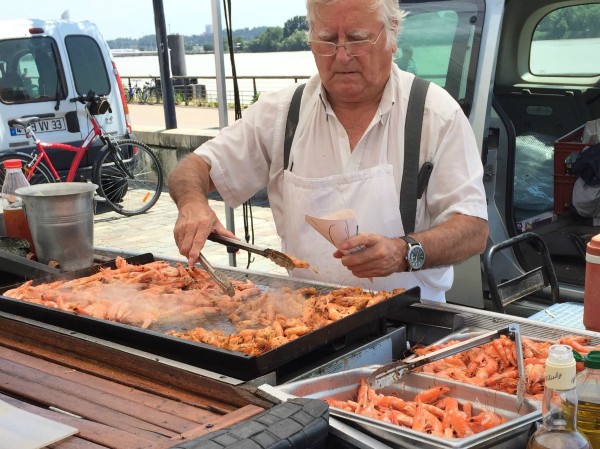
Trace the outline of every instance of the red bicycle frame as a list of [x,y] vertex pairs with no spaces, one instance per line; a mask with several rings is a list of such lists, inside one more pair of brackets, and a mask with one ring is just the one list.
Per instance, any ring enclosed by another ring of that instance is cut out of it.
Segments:
[[36,157],[34,163],[29,169],[26,177],[30,179],[34,173],[37,166],[44,160],[47,166],[56,180],[60,180],[58,173],[54,167],[45,149],[53,149],[74,152],[75,154],[70,166],[66,179],[67,182],[71,182],[75,179],[75,175],[82,159],[89,147],[98,137],[102,136],[102,131],[97,121],[94,116],[89,115],[89,120],[92,124],[92,128],[80,146],[75,146],[67,144],[43,142],[36,137],[35,142],[36,147],[39,153],[39,157]]

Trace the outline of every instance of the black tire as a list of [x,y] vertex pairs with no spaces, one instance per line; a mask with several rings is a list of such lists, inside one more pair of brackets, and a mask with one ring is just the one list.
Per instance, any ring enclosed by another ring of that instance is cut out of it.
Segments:
[[[4,165],[4,161],[9,160],[21,160],[24,172],[28,177],[28,171],[27,167],[33,160],[32,156],[22,153],[15,153],[13,154],[7,154],[0,157],[0,185],[3,185],[5,178],[6,171]],[[29,183],[32,185],[47,183],[52,183],[56,182],[49,168],[41,161],[36,167],[35,171],[29,179]]]
[[96,168],[93,182],[98,185],[98,193],[106,199],[106,203],[115,211],[123,215],[129,216],[143,213],[149,210],[156,202],[161,194],[164,181],[164,176],[161,164],[155,153],[146,145],[138,141],[127,139],[114,142],[116,147],[110,148],[108,144],[102,148],[96,162]]
[[152,87],[147,90],[147,93],[145,101],[146,104],[154,104],[158,103],[158,93],[155,87]]
[[151,93],[151,88],[149,87],[144,87],[141,94],[141,99],[140,103],[142,104],[146,104],[147,103]]

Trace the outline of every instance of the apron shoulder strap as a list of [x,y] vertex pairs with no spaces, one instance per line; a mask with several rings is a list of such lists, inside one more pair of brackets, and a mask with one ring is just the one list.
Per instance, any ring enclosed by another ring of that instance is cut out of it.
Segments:
[[297,87],[293,95],[290,105],[287,118],[284,139],[284,170],[288,168],[291,146],[299,119],[300,104],[305,84],[303,83]]
[[405,235],[414,232],[417,200],[422,194],[427,184],[433,165],[429,162],[424,163],[419,172],[418,169],[422,126],[424,115],[424,107],[427,92],[430,82],[415,76],[411,89],[405,122],[404,159],[404,164],[400,195],[400,211]]

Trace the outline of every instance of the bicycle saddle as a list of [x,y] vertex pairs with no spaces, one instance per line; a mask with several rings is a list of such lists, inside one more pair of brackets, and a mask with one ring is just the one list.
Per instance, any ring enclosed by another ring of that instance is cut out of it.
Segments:
[[24,128],[35,122],[39,121],[41,119],[38,117],[26,117],[28,118],[12,119],[8,121],[8,125],[12,127],[16,126]]

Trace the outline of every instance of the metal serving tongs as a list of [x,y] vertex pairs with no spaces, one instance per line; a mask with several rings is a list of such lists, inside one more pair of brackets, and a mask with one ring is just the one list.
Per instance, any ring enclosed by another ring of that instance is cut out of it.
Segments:
[[495,331],[491,331],[456,344],[407,361],[401,360],[382,366],[371,373],[367,378],[366,382],[368,386],[374,389],[381,389],[400,381],[402,376],[419,367],[429,363],[458,353],[489,342],[502,335],[508,335],[515,341],[519,378],[517,389],[517,412],[521,408],[525,391],[525,372],[523,364],[523,360],[520,331],[518,324],[511,324],[506,328]]
[[214,269],[214,268],[203,255],[204,254],[200,253],[198,259],[199,262],[217,284],[228,296],[233,297],[235,293],[235,289],[229,278],[222,273]]
[[212,232],[208,237],[208,240],[247,251],[253,253],[260,255],[272,261],[276,264],[284,268],[289,269],[295,268],[295,263],[291,257],[279,251],[267,248],[261,248],[254,245],[220,235]]

